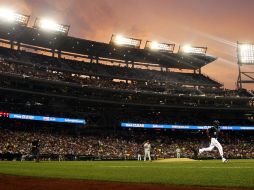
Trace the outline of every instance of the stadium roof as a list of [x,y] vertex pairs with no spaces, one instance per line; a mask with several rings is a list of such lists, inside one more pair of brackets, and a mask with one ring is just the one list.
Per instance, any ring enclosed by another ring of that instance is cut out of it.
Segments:
[[150,51],[146,49],[139,49],[126,47],[122,47],[100,42],[92,41],[69,36],[59,35],[60,34],[44,31],[43,31],[25,26],[13,25],[15,26],[0,24],[0,38],[7,40],[15,41],[22,44],[26,44],[39,47],[53,49],[62,51],[90,56],[124,61],[128,62],[154,64],[158,64],[164,67],[172,68],[185,69],[198,69],[216,60],[216,58],[211,56],[203,55],[190,54],[178,53],[158,52]]

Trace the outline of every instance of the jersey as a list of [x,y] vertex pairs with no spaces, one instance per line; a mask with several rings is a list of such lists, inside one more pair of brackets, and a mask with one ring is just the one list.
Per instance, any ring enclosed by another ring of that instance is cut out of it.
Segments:
[[33,153],[37,153],[39,150],[39,140],[34,140],[32,143],[32,151]]
[[151,144],[149,143],[145,143],[144,146],[144,150],[146,151],[150,151],[151,149]]
[[208,133],[211,138],[218,138],[219,137],[219,133],[220,131],[219,127],[213,127],[215,126],[212,127],[208,129]]
[[180,147],[179,149],[178,147],[176,150],[177,153],[180,153],[181,151]]

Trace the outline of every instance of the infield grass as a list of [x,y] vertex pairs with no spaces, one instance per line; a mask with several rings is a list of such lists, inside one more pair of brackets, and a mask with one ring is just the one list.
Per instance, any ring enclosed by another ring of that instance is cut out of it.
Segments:
[[5,174],[28,176],[33,176],[47,178],[57,178],[82,179],[112,181],[124,182],[147,183],[173,184],[180,185],[216,186],[225,187],[254,187],[254,160],[231,160],[226,165],[219,160],[211,160],[209,161],[181,162],[157,163],[158,162],[129,161],[86,161],[42,162],[38,163],[30,162],[15,162],[0,161],[0,173]]

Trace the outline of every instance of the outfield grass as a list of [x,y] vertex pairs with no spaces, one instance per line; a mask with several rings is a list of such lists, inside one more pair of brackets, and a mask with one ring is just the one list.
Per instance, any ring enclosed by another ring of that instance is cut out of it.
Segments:
[[33,176],[49,178],[89,179],[94,180],[116,181],[125,182],[148,183],[173,184],[186,185],[212,186],[233,187],[254,187],[254,160],[232,160],[228,163],[224,164],[219,160],[212,160],[210,161],[180,162],[160,163],[153,162],[123,161],[95,161],[49,162],[42,162],[38,163],[30,162],[6,162],[4,161],[0,162],[0,173],[7,174],[27,176]]

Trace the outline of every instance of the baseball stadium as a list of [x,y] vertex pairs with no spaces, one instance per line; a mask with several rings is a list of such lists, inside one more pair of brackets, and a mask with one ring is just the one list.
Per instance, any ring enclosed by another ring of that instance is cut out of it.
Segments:
[[200,45],[181,44],[174,42],[161,42],[150,39],[136,37],[134,33],[124,35],[112,32],[108,37],[108,42],[71,34],[71,25],[56,22],[36,15],[0,7],[0,186],[0,190],[62,190],[93,189],[114,190],[118,189],[127,190],[131,189],[146,190],[193,190],[254,189],[254,107],[253,72],[244,70],[245,66],[251,67],[254,63],[254,45],[237,39],[234,44],[237,72],[236,81],[233,77],[229,80],[236,85],[228,90],[222,82],[202,71],[207,67],[213,64],[220,59],[217,55],[211,55],[208,47]]

